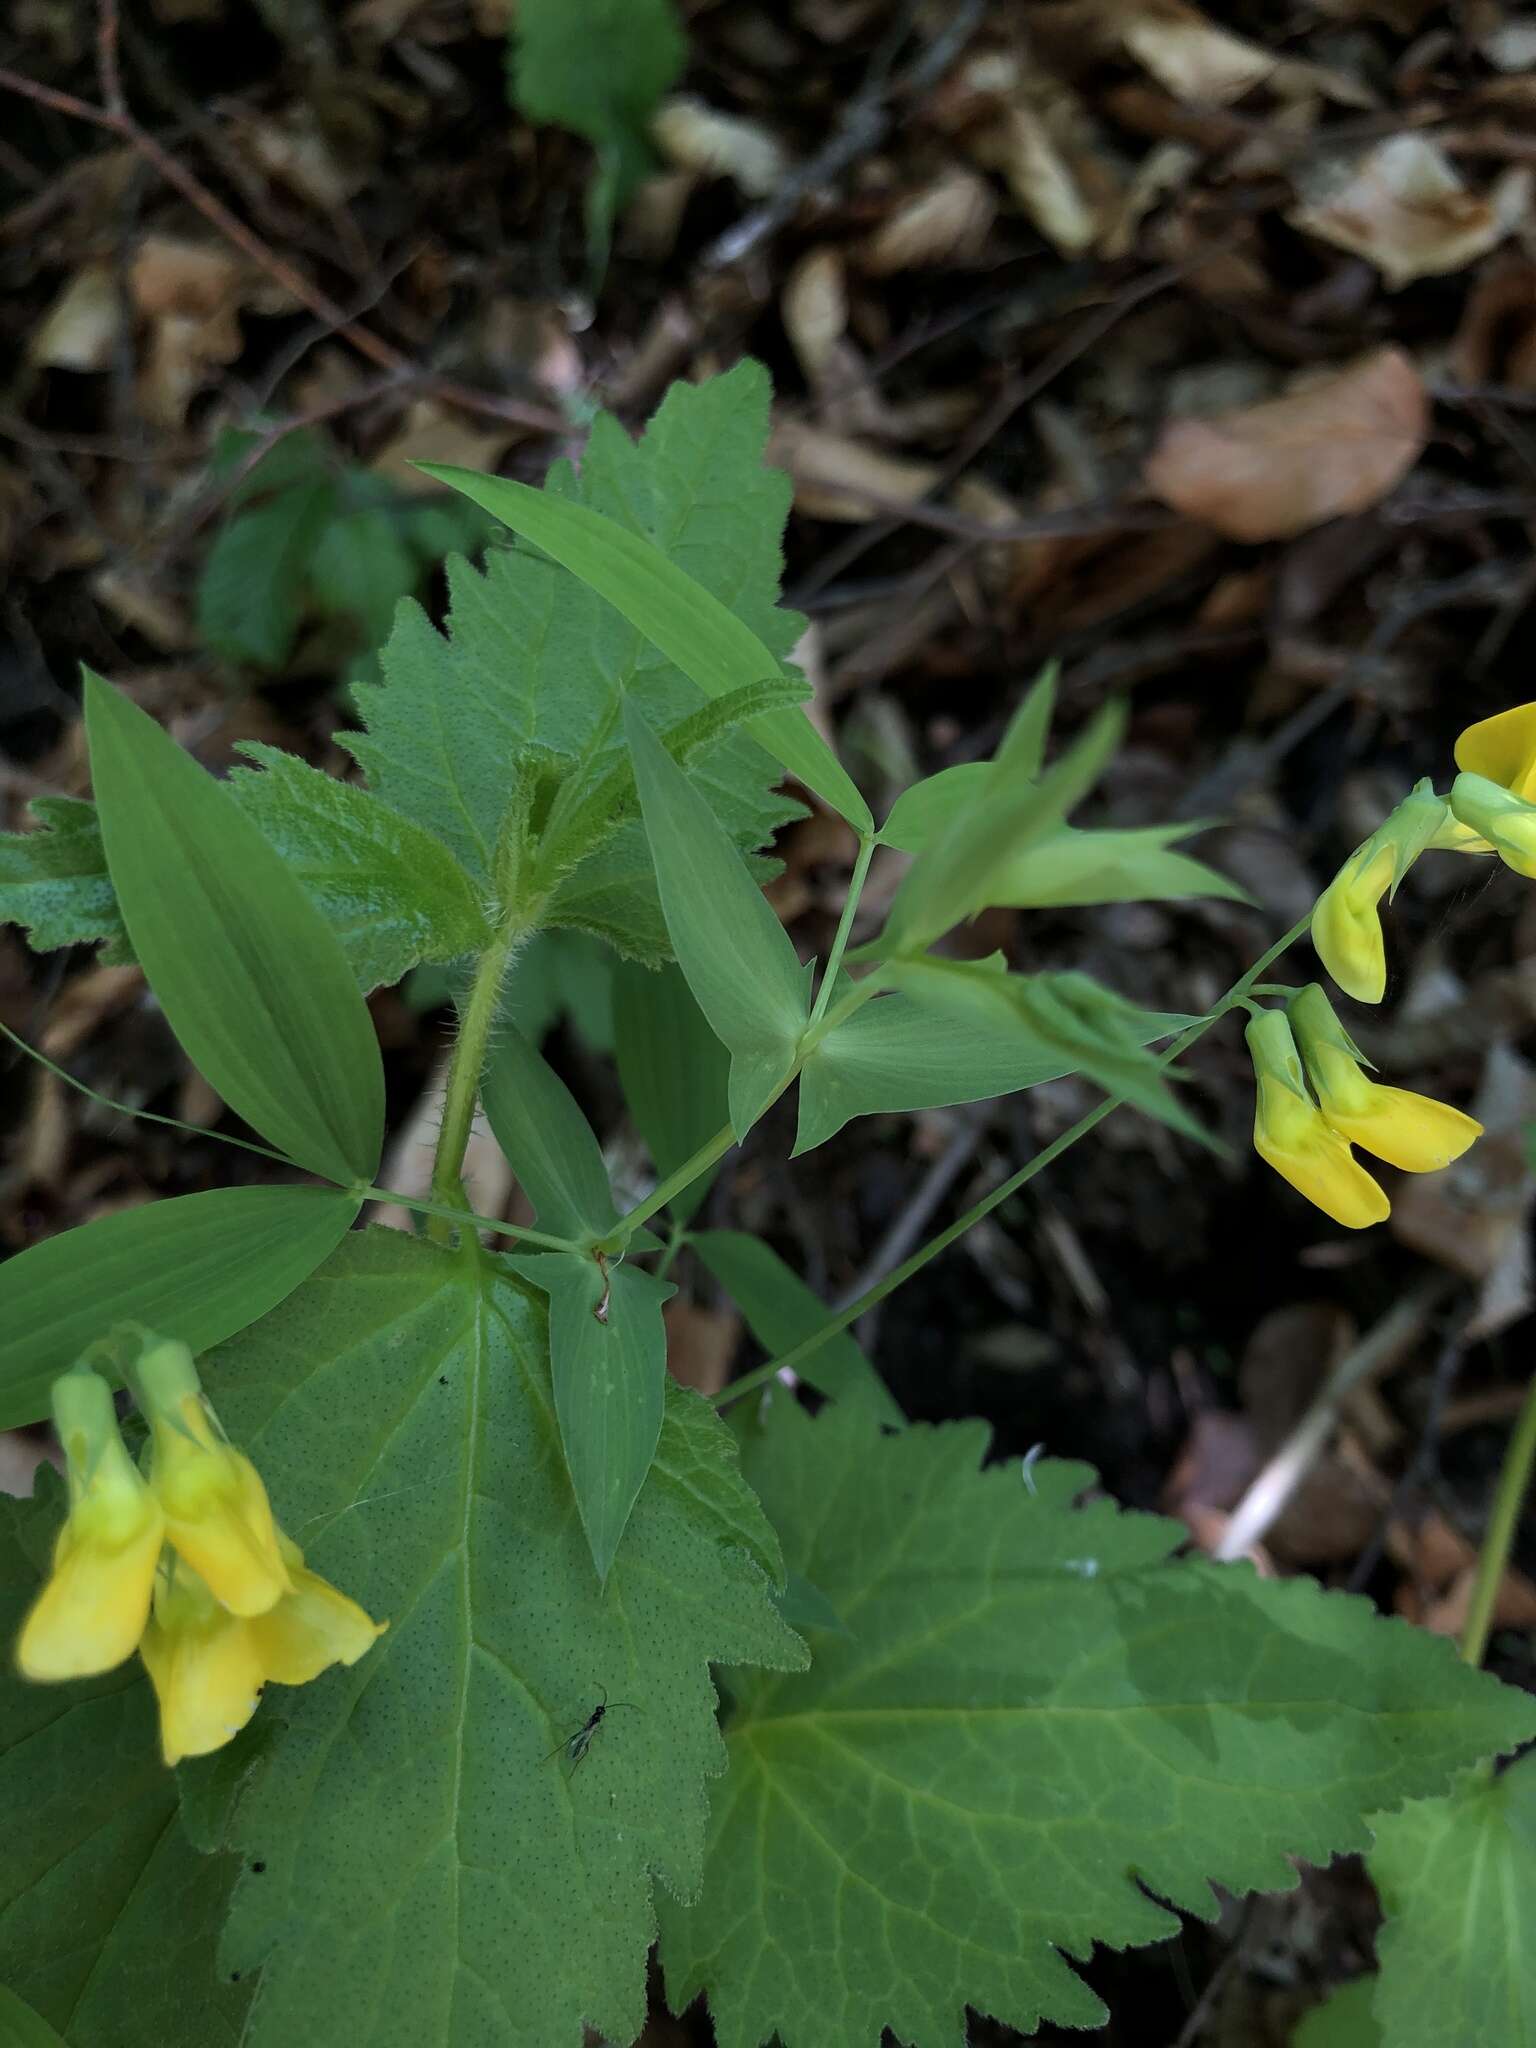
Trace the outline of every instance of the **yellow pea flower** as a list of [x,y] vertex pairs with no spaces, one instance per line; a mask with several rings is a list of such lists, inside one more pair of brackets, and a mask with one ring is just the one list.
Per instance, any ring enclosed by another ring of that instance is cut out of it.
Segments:
[[389,1625],[374,1622],[361,1606],[305,1565],[302,1551],[279,1529],[279,1545],[295,1589],[274,1607],[246,1624],[256,1642],[267,1678],[286,1685],[305,1685],[333,1663],[355,1664]]
[[202,1391],[190,1350],[179,1342],[162,1341],[145,1350],[134,1372],[137,1391],[153,1432],[152,1486],[164,1512],[166,1536],[178,1555],[205,1581],[215,1599],[233,1614],[247,1617],[265,1612],[293,1588],[279,1548],[277,1529],[263,1482],[250,1459],[227,1442]]
[[1454,816],[1427,779],[1420,782],[1366,841],[1354,851],[1318,900],[1311,923],[1312,943],[1329,974],[1347,994],[1361,1002],[1379,1003],[1385,991],[1386,955],[1379,909],[1382,896],[1392,896],[1419,854],[1431,847],[1471,852],[1490,850]]
[[167,1766],[220,1748],[242,1729],[255,1711],[266,1674],[250,1621],[232,1613],[217,1600],[206,1582],[178,1557],[172,1557],[157,1577],[152,1614],[138,1646],[159,1704],[162,1750]]
[[1536,878],[1536,805],[1485,776],[1469,771],[1459,774],[1451,790],[1450,804],[1463,827],[1481,836],[1508,866],[1527,878]]
[[162,1510],[125,1449],[118,1430],[111,1389],[97,1374],[82,1366],[62,1375],[53,1388],[53,1413],[66,1458],[70,1506],[56,1541],[51,1574],[23,1624],[16,1649],[22,1675],[37,1681],[60,1681],[101,1674],[127,1659],[138,1642],[148,1616],[164,1529]]
[[1287,1011],[1324,1118],[1341,1136],[1397,1168],[1411,1172],[1432,1172],[1457,1160],[1482,1133],[1482,1127],[1473,1117],[1428,1096],[1371,1081],[1320,987],[1314,984],[1302,990],[1291,1002]]
[[1536,702],[1514,707],[1464,729],[1456,743],[1454,753],[1458,769],[1492,782],[1523,801],[1536,804]]
[[1330,1125],[1307,1089],[1300,1057],[1288,1020],[1281,1010],[1265,1010],[1250,1019],[1245,1032],[1257,1080],[1254,1143],[1259,1155],[1306,1198],[1336,1222],[1348,1228],[1363,1228],[1387,1218],[1391,1204],[1379,1185],[1354,1158],[1349,1141]]

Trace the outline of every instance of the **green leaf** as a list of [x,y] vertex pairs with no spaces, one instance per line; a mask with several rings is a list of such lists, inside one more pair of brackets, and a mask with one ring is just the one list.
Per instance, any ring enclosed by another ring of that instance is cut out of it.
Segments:
[[600,169],[588,201],[593,237],[605,252],[611,221],[656,163],[647,129],[657,104],[677,79],[686,60],[687,46],[670,0],[524,0],[518,9],[512,46],[511,91],[514,104],[532,121],[557,123],[585,137],[598,148]]
[[304,614],[306,586],[316,552],[335,510],[335,491],[329,478],[295,483],[253,507],[239,511],[218,534],[204,566],[197,592],[198,626],[203,639],[225,659],[275,671],[286,662]]
[[661,1901],[662,1953],[669,2003],[679,2012],[706,1984],[719,2048],[753,2048],[777,2032],[785,2048],[877,2048],[883,2026],[913,2048],[948,2048],[963,2037],[967,2005],[1025,2033],[1043,2022],[1094,2028],[1106,2015],[1063,1957],[1168,1938],[1179,1925],[1169,1906],[1215,1918],[1214,1884],[1236,1892],[1294,1887],[1294,1863],[1366,1846],[1373,1811],[1442,1787],[1457,1768],[1536,1735],[1536,1703],[1463,1665],[1450,1645],[1305,1580],[1262,1582],[1249,1568],[1168,1562],[1187,1534],[1180,1524],[1073,1502],[1093,1477],[1083,1465],[1007,1462],[979,1472],[988,1434],[976,1423],[881,1434],[839,1405],[813,1420],[781,1401],[743,1448],[748,1472],[785,1541],[787,1564],[820,1587],[853,1633],[818,1637],[813,1669],[792,1679],[752,1675],[735,1684],[726,1795],[714,1802],[704,1883],[693,1905]]
[[343,1184],[371,1178],[378,1162],[385,1116],[382,1065],[372,1023],[335,937],[288,867],[234,800],[129,699],[86,670],[85,710],[93,776],[110,870],[132,943],[173,1028],[192,1060],[235,1111],[303,1167]]
[[882,843],[906,852],[918,853],[982,799],[991,779],[993,765],[989,760],[958,764],[911,785],[898,796],[879,834]]
[[911,953],[922,950],[946,930],[998,900],[996,887],[1021,849],[1052,833],[1101,772],[1123,732],[1124,715],[1118,706],[1107,707],[1069,750],[1044,774],[1037,775],[1042,723],[1048,714],[1053,685],[1049,675],[1036,686],[1017,713],[974,800],[962,806],[924,846],[897,890],[884,934],[866,951]]
[[[505,479],[442,465],[419,465],[426,473],[459,490],[560,563],[610,603],[708,695],[771,678],[777,668],[771,654],[750,628],[680,565],[672,553],[590,507]],[[803,711],[783,709],[757,717],[750,730],[787,770],[861,831],[873,831],[873,821],[862,797]]]
[[[700,1233],[690,1240],[702,1262],[739,1308],[754,1337],[771,1358],[788,1351],[826,1324],[828,1310],[768,1244],[747,1234],[725,1230]],[[903,1413],[848,1331],[826,1341],[796,1369],[820,1393],[856,1408],[881,1423],[899,1427],[906,1425]]]
[[1021,850],[1002,868],[992,886],[993,901],[1004,907],[1062,906],[1212,897],[1247,903],[1253,900],[1239,885],[1192,857],[1169,850],[1171,842],[1205,827],[1182,823],[1148,828],[1085,831],[1066,826]]
[[823,1630],[846,1636],[850,1633],[835,1610],[820,1589],[796,1573],[790,1573],[776,1603],[783,1620],[798,1631]]
[[389,633],[396,604],[414,590],[420,578],[418,561],[407,545],[400,517],[388,510],[366,506],[332,516],[318,535],[307,563],[307,586],[313,610],[321,617],[355,618],[370,643],[382,641]]
[[1441,2042],[1522,2042],[1536,2038],[1536,1763],[1527,1755],[1497,1778],[1475,1773],[1441,1798],[1421,1801],[1375,1820],[1376,1842],[1366,1861],[1387,1917],[1377,1943],[1379,1969],[1373,2006],[1383,2048],[1437,2048]]
[[186,1343],[196,1352],[232,1336],[267,1313],[304,1281],[333,1251],[358,1215],[359,1198],[338,1189],[262,1186],[213,1190],[122,1210],[39,1243],[0,1265],[0,1428],[16,1427],[48,1416],[51,1381],[117,1321],[136,1321]]
[[68,2048],[62,2037],[8,1989],[0,1984],[0,2048]]
[[[804,1648],[779,1620],[769,1593],[781,1573],[774,1537],[736,1471],[730,1436],[701,1399],[669,1385],[661,1443],[604,1590],[595,1579],[553,1418],[542,1305],[472,1243],[452,1254],[389,1231],[358,1233],[279,1312],[201,1364],[222,1420],[267,1475],[277,1512],[315,1567],[391,1626],[359,1665],[279,1695],[284,1722],[235,1809],[231,1838],[246,1859],[220,1955],[224,1971],[263,1972],[245,2048],[338,2042],[369,2048],[410,2041],[446,2048],[581,2048],[583,2022],[630,2041],[644,2020],[651,1875],[684,1895],[698,1886],[707,1776],[723,1762],[710,1661],[804,1663]],[[611,1717],[577,1771],[541,1761],[583,1723],[604,1694],[640,1709]]]
[[1293,2048],[1381,2048],[1382,2036],[1373,2014],[1372,2003],[1376,1980],[1372,1975],[1352,1980],[1334,1992],[1321,2004],[1308,2013],[1292,2036]]
[[707,1021],[731,1054],[730,1118],[740,1140],[786,1080],[807,1014],[805,978],[793,946],[769,904],[746,871],[713,811],[632,704],[625,704],[625,726],[667,926],[679,964]]
[[[178,1823],[176,1778],[161,1763],[153,1698],[137,1661],[93,1680],[55,1686],[30,1685],[15,1672],[7,1656],[0,1679],[0,1919],[0,1979],[75,2048],[236,2048],[253,1986],[216,1973],[215,1947],[235,1871],[232,1858],[196,1855]],[[29,1502],[0,1498],[0,1639],[10,1645],[42,1579],[65,1508],[62,1484],[48,1471]],[[0,2004],[0,2038],[30,2048],[37,2035],[5,2035],[6,2009]]]
[[339,938],[362,991],[394,983],[420,961],[451,962],[486,946],[491,931],[479,891],[440,840],[354,785],[345,784],[280,749],[257,742],[241,742],[240,750],[260,765],[261,772],[237,769],[228,782],[243,808],[289,866]]
[[605,1236],[618,1218],[601,1149],[586,1119],[567,1088],[528,1040],[513,1027],[502,1027],[497,1034],[481,1078],[481,1099],[491,1130],[533,1206],[538,1227],[548,1233],[578,1240]]
[[134,958],[108,872],[94,804],[67,796],[35,798],[28,807],[41,829],[18,834],[0,834],[0,921],[26,925],[31,946],[38,951],[106,939],[101,958],[106,964],[122,964]]
[[[477,884],[488,885],[509,796],[511,763],[535,748],[591,789],[624,757],[618,718],[624,698],[637,699],[656,728],[667,731],[701,707],[708,695],[585,584],[528,550],[492,549],[483,573],[450,561],[448,634],[440,635],[414,603],[403,606],[382,659],[386,682],[356,692],[367,732],[337,736],[362,763],[377,796],[445,841]],[[788,480],[762,463],[770,391],[760,366],[745,364],[705,385],[673,387],[638,445],[607,415],[594,422],[577,479],[563,463],[553,472],[545,495],[562,494],[653,541],[743,621],[770,656],[750,681],[779,675],[804,622],[777,607],[780,538],[789,503]],[[635,816],[563,877],[544,913],[547,922],[591,933],[629,956],[657,963],[669,952],[644,832]],[[800,807],[770,790],[779,773],[770,756],[742,731],[709,746],[689,767],[736,845],[745,852],[763,846]]]
[[[614,1016],[617,1063],[625,1100],[661,1178],[668,1178],[714,1136],[727,1119],[729,1055],[709,1026],[680,969],[674,963],[652,972],[632,962],[620,961],[614,969]],[[719,1168],[708,1169],[667,1206],[678,1225],[685,1225],[698,1209]]]
[[655,1455],[662,1425],[666,1374],[666,1339],[661,1310],[677,1289],[638,1268],[558,1253],[513,1259],[512,1268],[549,1297],[549,1340],[555,1405],[566,1462],[599,1582],[606,1582],[635,1503]]

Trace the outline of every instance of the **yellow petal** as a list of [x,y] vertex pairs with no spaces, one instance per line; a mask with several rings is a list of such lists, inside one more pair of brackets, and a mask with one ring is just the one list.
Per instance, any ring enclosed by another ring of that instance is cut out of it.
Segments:
[[1527,801],[1536,801],[1536,703],[1519,705],[1466,728],[1456,742],[1454,755],[1458,769],[1485,777]]
[[1386,976],[1384,940],[1377,906],[1392,881],[1396,863],[1395,851],[1385,844],[1363,860],[1360,851],[1350,857],[1316,903],[1311,924],[1312,943],[1329,974],[1345,992],[1361,1002],[1377,1003],[1383,998]]
[[267,1678],[285,1685],[306,1684],[335,1662],[351,1666],[360,1659],[389,1625],[373,1622],[363,1608],[318,1574],[288,1558],[295,1589],[271,1610],[247,1623],[258,1646]]
[[138,1494],[82,1501],[70,1514],[57,1538],[51,1575],[23,1624],[17,1650],[19,1669],[30,1680],[54,1682],[100,1674],[123,1662],[137,1645],[146,1625],[163,1536],[163,1519],[154,1498],[142,1487]]
[[167,1536],[179,1555],[205,1580],[218,1601],[236,1615],[249,1616],[265,1612],[292,1588],[279,1548],[275,1523],[263,1481],[248,1457],[212,1435],[199,1397],[187,1397],[180,1429],[156,1419],[153,1486],[164,1510]]
[[1257,1152],[1303,1196],[1342,1226],[1358,1230],[1386,1219],[1391,1202],[1377,1183],[1354,1158],[1348,1142],[1325,1121],[1320,1111],[1280,1083],[1259,1076],[1253,1143]]
[[159,1597],[139,1647],[159,1703],[163,1755],[167,1766],[220,1748],[244,1727],[256,1709],[264,1676],[260,1653],[249,1622],[229,1613],[181,1567],[175,1592],[169,1600]]
[[1324,1096],[1323,1111],[1328,1121],[1342,1136],[1395,1167],[1410,1172],[1435,1172],[1459,1158],[1483,1132],[1480,1123],[1454,1107],[1418,1093],[1368,1082],[1369,1100],[1366,1105],[1340,1114]]

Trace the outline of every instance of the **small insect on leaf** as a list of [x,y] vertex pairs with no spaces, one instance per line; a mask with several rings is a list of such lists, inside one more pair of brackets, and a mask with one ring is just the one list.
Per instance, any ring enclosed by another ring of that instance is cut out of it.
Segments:
[[645,1711],[637,1703],[622,1701],[609,1703],[605,1688],[603,1699],[591,1712],[583,1724],[554,1748],[542,1761],[545,1765],[563,1753],[570,1759],[574,1771],[584,1760],[607,1713],[625,1708],[635,1711]]

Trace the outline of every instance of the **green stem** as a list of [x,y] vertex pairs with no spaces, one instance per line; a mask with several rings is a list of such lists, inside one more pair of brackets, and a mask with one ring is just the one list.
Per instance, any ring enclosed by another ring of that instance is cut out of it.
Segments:
[[[1124,1103],[1124,1096],[1111,1096],[1093,1109],[959,1219],[929,1241],[890,1274],[790,1350],[735,1381],[715,1397],[717,1406],[732,1401],[798,1364],[888,1296],[1084,1136]],[[1312,917],[1310,911],[1250,968],[1207,1015],[1179,1036],[1159,1063],[1169,1067],[1216,1022],[1238,1005],[1271,964],[1308,929]]]
[[1503,1460],[1488,1526],[1478,1558],[1473,1592],[1460,1646],[1460,1655],[1469,1665],[1480,1666],[1485,1652],[1499,1590],[1504,1577],[1536,1454],[1536,1377],[1532,1378]]
[[627,1212],[601,1244],[605,1253],[622,1249],[632,1232],[679,1194],[686,1190],[699,1175],[719,1160],[735,1143],[734,1128],[729,1123],[718,1131],[674,1172],[656,1186],[651,1194]]
[[811,1028],[818,1024],[835,985],[837,976],[852,928],[876,844],[875,835],[861,835],[857,855],[842,913],[819,989],[807,1023]]
[[[433,1165],[431,1192],[436,1203],[449,1212],[467,1213],[461,1173],[472,1127],[483,1067],[507,969],[519,943],[530,929],[526,921],[509,915],[480,959],[468,997],[462,1009],[459,1034],[451,1060]],[[440,1244],[452,1240],[452,1227],[441,1216],[430,1211],[428,1236]]]
[[404,1196],[391,1190],[370,1186],[356,1190],[361,1200],[381,1202],[460,1226],[467,1225],[493,1232],[545,1249],[582,1254],[589,1248],[584,1244],[483,1215],[465,1208],[462,1203],[443,1203]]

